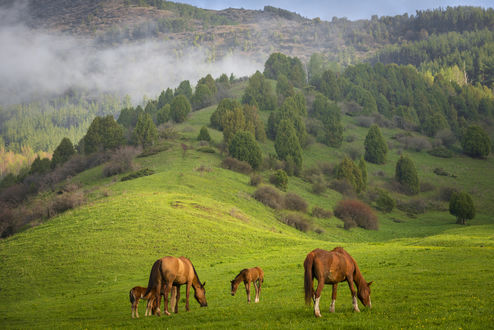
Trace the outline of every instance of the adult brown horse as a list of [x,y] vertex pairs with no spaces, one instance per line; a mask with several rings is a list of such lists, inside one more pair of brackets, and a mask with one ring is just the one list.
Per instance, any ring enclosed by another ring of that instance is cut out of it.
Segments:
[[[337,292],[337,283],[347,280],[352,294],[353,305],[354,311],[359,312],[356,295],[364,305],[371,308],[370,289],[371,282],[367,283],[363,277],[355,260],[342,247],[337,247],[330,251],[316,249],[309,253],[304,261],[305,277],[304,283],[305,295],[305,300],[308,305],[313,298],[314,304],[314,312],[316,317],[321,317],[319,306],[319,301],[324,284],[332,284],[332,300],[330,312],[335,312],[335,303]],[[314,276],[318,281],[318,285],[314,294],[313,280]],[[354,282],[357,287],[356,291],[354,287]]]
[[164,299],[164,313],[169,316],[168,306],[168,296],[173,286],[177,288],[176,299],[175,306],[171,306],[177,314],[178,312],[178,303],[180,299],[180,286],[186,284],[186,310],[190,311],[189,302],[190,287],[194,287],[194,297],[202,307],[207,306],[204,284],[200,282],[196,271],[190,260],[182,256],[178,258],[169,256],[157,260],[153,265],[150,274],[147,291],[145,295],[151,294],[148,302],[147,309],[151,310],[160,316],[161,314],[160,308],[161,304],[161,294],[163,291]]
[[234,280],[231,281],[231,295],[234,296],[238,288],[239,284],[243,281],[246,289],[248,303],[250,303],[250,285],[252,281],[254,283],[255,291],[255,303],[258,303],[261,290],[261,284],[263,283],[264,275],[263,270],[259,267],[253,267],[255,268],[244,269],[236,276]]

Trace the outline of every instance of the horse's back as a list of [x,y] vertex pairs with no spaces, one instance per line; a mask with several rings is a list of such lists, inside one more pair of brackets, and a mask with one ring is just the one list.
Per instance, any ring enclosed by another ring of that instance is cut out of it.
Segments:
[[355,269],[353,258],[341,247],[338,247],[330,251],[320,249],[316,249],[311,252],[314,258],[313,267],[315,271],[314,273],[324,277],[327,283],[335,283],[340,282],[346,279],[346,277],[353,273]]
[[182,257],[177,258],[172,256],[167,256],[162,258],[161,259],[161,268],[162,276],[168,281],[173,280],[175,284],[177,282],[179,284],[184,284],[187,280],[193,273],[192,265],[189,259]]

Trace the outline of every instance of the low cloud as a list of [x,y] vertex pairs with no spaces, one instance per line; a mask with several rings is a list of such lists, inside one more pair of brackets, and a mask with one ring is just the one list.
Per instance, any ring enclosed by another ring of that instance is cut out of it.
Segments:
[[179,50],[173,42],[152,40],[135,43],[122,44],[114,47],[101,47],[90,39],[32,29],[23,24],[15,23],[13,19],[2,20],[6,17],[19,17],[18,11],[2,9],[0,14],[0,50],[0,104],[10,104],[30,101],[37,98],[61,94],[70,89],[82,89],[96,93],[108,92],[123,95],[130,95],[134,102],[139,102],[144,95],[155,97],[160,91],[169,87],[174,88],[183,80],[190,80],[191,84],[195,84],[199,78],[209,73],[216,77],[223,73],[239,76],[251,75],[257,70],[262,70],[262,62],[233,54],[211,63],[207,62],[208,52],[197,48],[183,49]]

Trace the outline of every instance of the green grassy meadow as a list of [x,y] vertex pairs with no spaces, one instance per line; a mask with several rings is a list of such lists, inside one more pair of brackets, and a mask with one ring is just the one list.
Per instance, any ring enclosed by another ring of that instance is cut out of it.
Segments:
[[[177,127],[183,139],[169,144],[169,149],[152,156],[136,159],[137,166],[156,170],[154,175],[123,182],[102,176],[102,166],[82,173],[70,180],[82,183],[91,198],[87,204],[6,239],[0,241],[0,327],[4,329],[61,328],[393,328],[487,329],[494,326],[493,282],[494,264],[494,196],[491,185],[494,180],[494,159],[476,160],[459,156],[452,159],[435,158],[425,153],[409,153],[417,165],[421,180],[435,183],[436,191],[423,194],[432,199],[439,186],[459,187],[472,193],[477,206],[477,216],[465,226],[458,226],[448,211],[433,211],[412,218],[397,209],[389,214],[379,213],[379,231],[369,231],[358,228],[344,230],[341,221],[335,218],[325,220],[308,217],[321,231],[303,233],[278,221],[276,212],[251,198],[255,188],[249,185],[249,176],[222,169],[220,152],[211,154],[189,149],[183,157],[180,143],[184,142],[192,146],[201,126],[207,124],[214,107],[210,107],[192,114],[190,119]],[[140,304],[141,319],[132,319],[128,292],[134,285],[146,286],[153,261],[167,255],[190,257],[202,282],[206,281],[207,308],[200,308],[191,295],[191,312],[185,312],[185,294],[182,290],[179,315],[144,317],[145,301]],[[340,283],[335,314],[330,314],[331,287],[325,286],[321,301],[322,319],[314,319],[312,308],[303,303],[303,262],[307,253],[316,248],[330,249],[341,245],[355,257],[366,280],[372,282],[372,310],[366,309],[360,303],[361,313],[353,313],[350,292],[346,283]],[[242,285],[234,298],[230,294],[229,281],[243,268],[255,266],[264,268],[265,279],[259,304],[248,304]],[[351,131],[357,138],[338,150],[315,144],[304,150],[304,160],[307,167],[320,162],[337,162],[347,146],[362,146],[367,129],[355,127]],[[310,205],[330,209],[343,197],[332,189],[318,196],[310,192],[310,184],[298,178],[290,178],[288,191],[301,195]],[[392,178],[398,153],[391,149],[386,166],[368,165],[369,181],[373,186],[384,186]],[[431,172],[437,166],[458,175],[456,179],[437,176]],[[272,141],[262,145],[264,154],[274,151]],[[213,140],[220,141],[221,133],[210,129]],[[384,131],[387,139],[393,132]],[[382,170],[385,176],[373,175]],[[351,124],[351,118],[345,118],[346,124]]]

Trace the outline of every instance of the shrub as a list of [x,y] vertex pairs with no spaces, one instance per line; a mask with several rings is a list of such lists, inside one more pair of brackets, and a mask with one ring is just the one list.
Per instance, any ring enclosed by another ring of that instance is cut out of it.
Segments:
[[144,169],[139,170],[131,173],[128,175],[121,178],[121,181],[126,181],[134,179],[145,176],[148,176],[153,174],[156,172],[153,170],[148,168],[144,168]]
[[376,201],[376,203],[377,209],[381,210],[383,212],[388,213],[392,211],[396,205],[396,203],[394,200],[386,191],[382,190],[378,190],[378,197]]
[[236,158],[226,157],[222,162],[222,167],[226,169],[232,170],[240,173],[247,174],[248,174],[252,172],[252,168],[249,163],[235,159]]
[[342,195],[347,196],[354,196],[355,192],[353,186],[346,180],[333,180],[329,185],[330,188],[341,193]]
[[449,202],[453,193],[455,193],[459,192],[456,188],[450,187],[441,187],[439,191],[438,198],[438,199],[442,201]]
[[425,213],[427,210],[427,203],[422,199],[412,199],[414,200],[406,201],[397,201],[396,205],[398,209],[406,213],[411,216],[415,216],[416,215]]
[[269,186],[263,186],[259,188],[254,192],[254,198],[262,203],[267,206],[277,210],[282,209],[283,205],[283,198],[279,191],[273,187]]
[[151,156],[167,150],[170,149],[171,146],[168,144],[159,144],[161,145],[156,145],[149,147],[145,149],[139,154],[135,157],[139,158]]
[[310,224],[308,220],[304,217],[298,214],[285,214],[281,216],[279,220],[283,223],[295,228],[300,231],[305,232],[307,232],[310,228]]
[[261,182],[262,184],[262,176],[258,174],[254,174],[252,175],[251,175],[249,184],[252,186],[258,186]]
[[420,192],[427,192],[435,190],[435,186],[432,183],[428,182],[422,182],[420,185]]
[[405,188],[407,192],[413,195],[419,193],[419,181],[416,169],[414,164],[412,160],[408,157],[402,155],[397,162],[395,169],[395,179]]
[[374,213],[370,206],[358,200],[341,200],[334,209],[334,215],[340,219],[344,221],[346,227],[347,225],[347,221],[349,226],[353,225],[353,223],[362,228],[372,230],[378,230],[378,221],[377,217]]
[[78,192],[66,193],[60,195],[55,198],[48,204],[48,208],[47,212],[48,217],[52,217],[56,215],[79,206],[83,204],[85,200],[84,194],[80,191],[76,191]]
[[399,142],[403,143],[405,149],[410,150],[412,150],[418,152],[425,150],[429,150],[432,148],[432,144],[430,143],[429,139],[423,136],[405,136],[403,137],[398,139]]
[[123,147],[115,151],[112,155],[109,163],[104,166],[103,171],[103,176],[107,177],[126,172],[133,168],[133,162],[132,164],[133,159],[139,152],[139,150],[135,148],[126,146],[128,147]]
[[285,208],[290,210],[303,212],[307,212],[308,205],[306,201],[295,193],[287,193],[284,197],[284,206]]
[[209,132],[207,128],[208,127],[203,126],[202,128],[201,126],[200,132],[198,136],[197,140],[202,141],[211,141],[211,136],[210,138]]
[[456,192],[451,195],[449,206],[449,213],[457,217],[457,224],[465,225],[465,221],[475,218],[475,209],[472,198],[468,193],[462,192]]
[[170,140],[176,139],[180,136],[176,129],[172,123],[166,122],[168,123],[161,124],[158,128],[158,137],[161,139],[172,139]]
[[358,148],[353,146],[349,146],[345,151],[348,156],[353,160],[355,161],[355,160],[360,158],[362,154],[362,151]]
[[453,153],[453,152],[448,149],[447,149],[444,147],[439,147],[426,151],[431,155],[436,157],[445,158],[452,158],[454,154]]
[[432,171],[437,175],[442,176],[449,176],[455,178],[456,178],[456,175],[450,173],[442,168],[436,168]]
[[203,146],[196,149],[196,150],[200,152],[207,153],[214,153],[216,152],[214,148],[207,146]]
[[326,210],[322,208],[316,206],[312,209],[311,213],[313,217],[324,219],[328,219],[332,217],[333,215],[334,214],[330,211],[332,210]]
[[351,184],[355,192],[359,193],[366,188],[362,177],[362,173],[359,167],[349,158],[345,157],[343,161],[339,164],[336,170],[336,177],[341,180],[345,180]]
[[312,192],[317,195],[319,195],[325,192],[327,188],[327,186],[325,182],[321,180],[321,181],[314,182],[312,185]]
[[275,173],[270,176],[270,182],[278,188],[283,191],[286,191],[288,183],[288,176],[284,170],[280,169],[276,171],[275,172]]
[[170,115],[173,120],[178,123],[180,123],[184,121],[191,110],[191,106],[188,99],[183,95],[179,95],[175,97],[174,98],[170,107]]
[[356,125],[362,127],[368,128],[374,123],[374,119],[372,117],[366,116],[358,116],[354,119],[356,119]]

